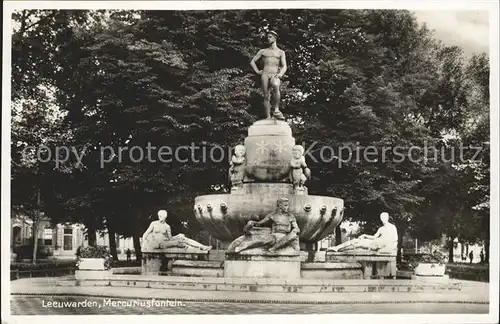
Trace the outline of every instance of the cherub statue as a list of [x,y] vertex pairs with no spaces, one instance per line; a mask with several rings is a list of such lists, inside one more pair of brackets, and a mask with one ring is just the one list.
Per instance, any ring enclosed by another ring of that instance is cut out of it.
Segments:
[[311,177],[311,172],[307,165],[305,161],[305,157],[303,156],[304,152],[304,148],[300,145],[295,145],[292,149],[292,159],[290,163],[291,168],[290,179],[295,189],[303,190],[304,183]]
[[230,163],[229,176],[231,183],[232,187],[240,187],[243,181],[245,173],[245,161],[246,163],[245,154],[245,147],[242,145],[236,145],[234,154],[231,159]]

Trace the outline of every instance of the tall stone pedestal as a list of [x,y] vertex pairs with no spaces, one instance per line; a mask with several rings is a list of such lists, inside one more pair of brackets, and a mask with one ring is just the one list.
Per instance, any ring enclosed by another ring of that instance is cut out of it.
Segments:
[[262,249],[254,249],[242,252],[238,254],[232,253],[227,253],[224,265],[224,277],[264,278],[297,279],[301,277],[301,267],[300,254],[291,248],[287,248],[275,253],[270,253],[266,250]]
[[291,128],[286,122],[272,119],[267,119],[263,120],[259,120],[249,127],[248,132],[248,137],[245,138],[246,158],[247,163],[245,168],[246,174],[245,182],[254,181],[281,181],[288,177],[290,170],[290,161],[292,157],[292,148],[295,144],[295,140],[292,136]]

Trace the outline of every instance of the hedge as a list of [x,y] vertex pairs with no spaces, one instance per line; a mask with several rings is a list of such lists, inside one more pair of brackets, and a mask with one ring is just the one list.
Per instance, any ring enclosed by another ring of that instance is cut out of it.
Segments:
[[489,282],[489,265],[469,264],[459,264],[451,263],[446,265],[448,266],[446,271],[450,278],[485,282]]
[[31,263],[13,262],[10,265],[10,269],[13,270],[25,271],[34,270],[42,270],[61,269],[72,268],[76,267],[76,262],[72,260],[70,261],[63,262],[45,263],[39,263],[33,264]]
[[131,267],[141,266],[141,261],[139,260],[130,260],[132,261],[121,260],[117,261],[113,260],[111,262],[111,266],[112,268]]
[[10,264],[10,274],[11,280],[22,278],[39,277],[50,277],[63,276],[67,275],[74,274],[76,269],[76,264],[73,260],[72,262],[46,263],[38,263],[36,264],[15,262]]

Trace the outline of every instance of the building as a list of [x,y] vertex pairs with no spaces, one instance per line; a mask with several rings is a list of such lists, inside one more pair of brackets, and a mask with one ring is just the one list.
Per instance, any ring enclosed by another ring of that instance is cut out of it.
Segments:
[[[76,258],[76,252],[79,246],[88,246],[88,238],[85,230],[85,226],[81,224],[73,224],[67,223],[63,224],[51,225],[49,219],[41,217],[36,235],[38,242],[38,258],[71,259]],[[33,231],[33,222],[29,217],[23,216],[18,216],[11,219],[11,250],[21,258],[31,258],[32,249]],[[117,249],[118,253],[125,253],[126,249],[134,250],[132,238],[122,238],[117,235],[116,240]],[[99,231],[97,234],[97,245],[109,246],[109,239],[106,231]]]

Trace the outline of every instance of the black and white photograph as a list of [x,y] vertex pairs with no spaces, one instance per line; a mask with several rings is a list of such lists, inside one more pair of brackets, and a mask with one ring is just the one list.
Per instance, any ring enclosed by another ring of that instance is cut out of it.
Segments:
[[[6,1],[4,5],[2,159],[2,323],[100,322],[137,323],[145,320],[230,323],[257,323],[265,321],[317,322],[312,315],[321,315],[321,321],[387,323],[389,316],[398,323],[498,323],[499,116],[498,111],[498,1],[427,1],[417,2],[297,1],[124,1],[118,2],[43,1]],[[295,318],[276,315],[308,315]]]

